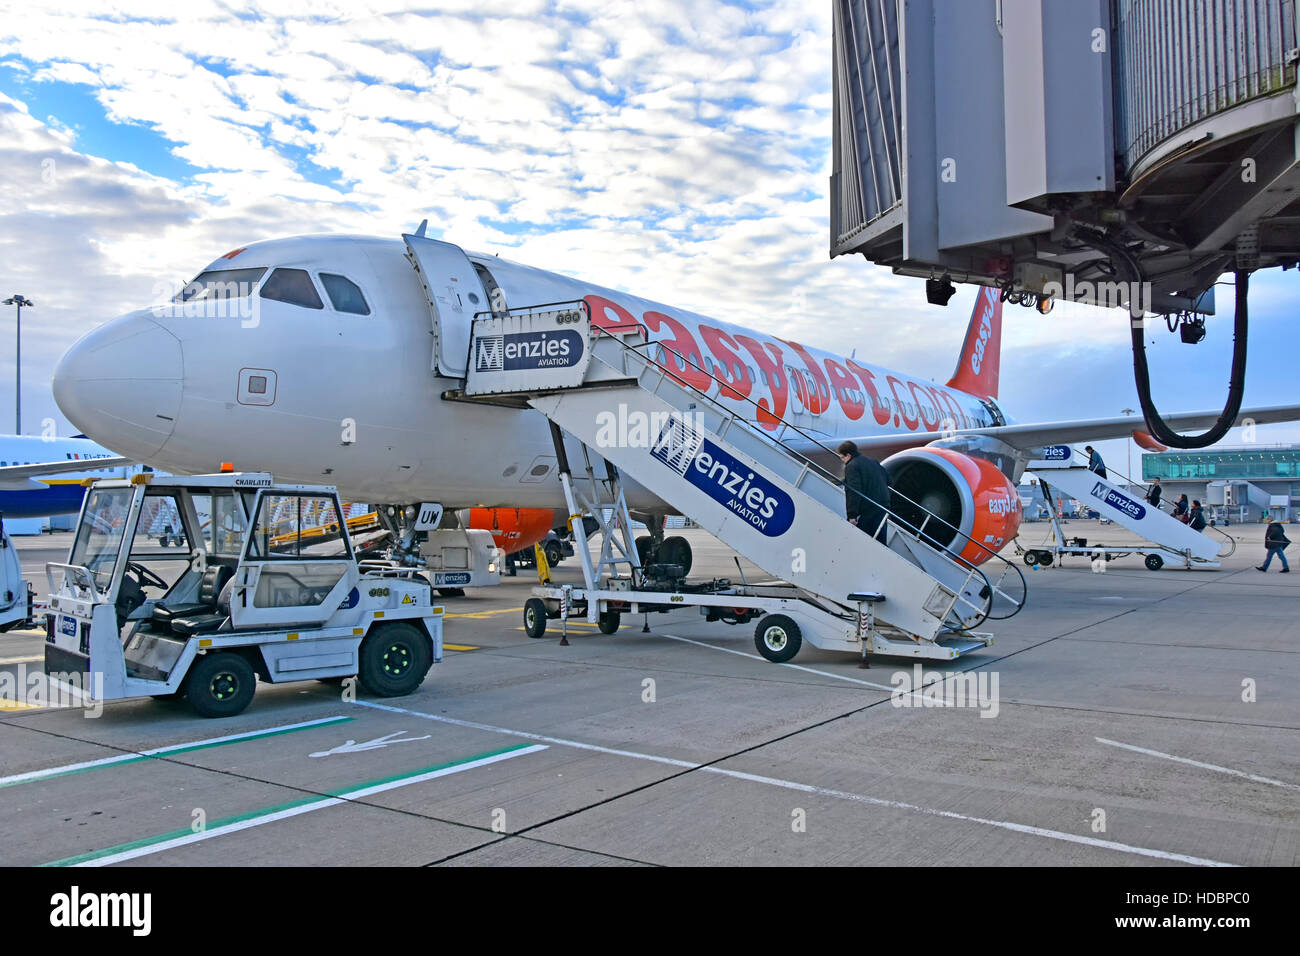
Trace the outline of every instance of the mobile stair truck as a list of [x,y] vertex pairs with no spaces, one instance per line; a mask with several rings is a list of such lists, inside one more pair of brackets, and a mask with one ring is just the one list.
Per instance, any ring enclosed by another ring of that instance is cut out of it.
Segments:
[[[358,563],[334,487],[276,483],[271,475],[230,473],[190,477],[145,475],[125,480],[89,480],[68,562],[46,564],[51,606],[46,619],[45,667],[47,678],[97,700],[182,696],[204,717],[228,717],[242,712],[253,698],[257,681],[343,680],[355,675],[363,689],[380,697],[411,694],[442,655],[443,607],[433,605],[431,584],[415,569],[386,562]],[[182,547],[164,546],[150,532],[159,513],[179,516]]]
[[[786,423],[771,433],[671,374],[662,343],[645,341],[638,328],[612,329],[594,324],[585,301],[479,314],[473,321],[464,389],[445,391],[443,398],[536,409],[548,418],[571,521],[594,515],[602,528],[600,555],[580,544],[583,586],[539,586],[524,608],[524,628],[532,638],[544,634],[547,620],[581,615],[608,634],[618,629],[622,613],[661,612],[695,606],[706,619],[736,624],[757,620],[755,647],[770,662],[790,661],[805,641],[819,648],[868,654],[949,660],[991,643],[992,635],[974,629],[987,619],[1010,616],[1024,604],[1024,579],[1016,566],[990,553],[981,556],[1002,563],[995,582],[977,564],[956,555],[971,541],[946,550],[919,528],[890,513],[879,541],[845,521],[843,484],[783,438],[813,439]],[[622,475],[629,477],[782,583],[754,585],[722,578],[696,584],[685,581],[683,562],[643,564],[632,534]],[[644,441],[610,440],[602,433],[614,414],[651,423]],[[581,443],[586,475],[575,478],[564,441],[565,432]],[[757,406],[742,409],[756,418]]]
[[[1088,469],[1086,455],[1066,445],[1052,445],[1036,450],[1040,457],[1029,462],[1028,468],[1038,477],[1053,528],[1053,544],[1026,548],[1017,541],[1016,548],[1027,565],[1051,566],[1054,562],[1060,565],[1066,556],[1078,556],[1107,563],[1123,556],[1142,555],[1147,569],[1159,570],[1167,564],[1185,568],[1219,568],[1222,560],[1235,552],[1236,541],[1232,536],[1208,525],[1203,531],[1195,530],[1161,509],[1132,494],[1133,483],[1124,489]],[[1109,545],[1077,537],[1067,539],[1052,501],[1049,484],[1097,511],[1102,518],[1113,521],[1145,539],[1150,544],[1128,545]]]

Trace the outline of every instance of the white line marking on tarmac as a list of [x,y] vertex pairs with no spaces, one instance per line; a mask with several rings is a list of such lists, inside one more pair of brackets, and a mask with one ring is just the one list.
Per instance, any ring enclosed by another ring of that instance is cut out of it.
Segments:
[[1285,782],[1242,771],[1190,759],[1103,738],[1095,737],[1096,742],[1117,747],[1135,752],[1213,771],[1240,777],[1288,789],[1300,791],[1300,785]]
[[144,758],[164,755],[169,753],[209,747],[244,739],[275,735],[319,725],[335,724],[348,719],[342,715],[297,723],[277,726],[242,733],[166,746],[149,750],[134,751],[111,757],[59,766],[7,776],[0,778],[0,787],[47,777],[67,774],[83,770],[126,762],[138,761]]
[[[891,693],[898,689],[896,686],[889,686],[795,664],[784,663],[776,665],[853,683]],[[658,636],[714,650],[741,656],[768,664],[772,663],[759,655],[709,644],[699,641],[661,632]],[[938,693],[932,691],[932,699],[927,702],[934,706],[956,706],[941,696],[934,696]],[[912,691],[906,695],[925,700],[924,692]]]
[[100,867],[126,861],[233,833],[374,795],[391,790],[454,774],[547,749],[540,745],[528,747],[412,776],[363,787],[306,804],[190,834],[160,843],[139,847],[75,864],[84,867]]
[[358,699],[355,705],[407,715],[463,727],[510,735],[557,745],[650,761],[808,793],[876,806],[898,809],[967,822],[972,822],[1021,833],[1175,862],[1214,867],[1235,867],[1235,864],[1104,840],[1006,821],[999,821],[811,785],[649,754],[623,750],[436,715]]

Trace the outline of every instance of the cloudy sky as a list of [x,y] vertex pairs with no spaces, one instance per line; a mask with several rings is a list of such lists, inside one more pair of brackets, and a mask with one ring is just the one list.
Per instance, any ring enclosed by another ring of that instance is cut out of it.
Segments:
[[[829,0],[754,3],[563,0],[434,0],[410,11],[398,2],[109,2],[31,5],[0,0],[0,91],[0,292],[27,294],[38,306],[23,316],[23,430],[36,433],[47,416],[68,430],[49,394],[49,375],[58,357],[80,334],[109,317],[152,301],[159,284],[185,281],[216,256],[254,239],[302,233],[343,231],[396,237],[427,217],[432,236],[770,331],[942,381],[950,375],[975,292],[964,287],[946,310],[925,305],[921,281],[896,277],[858,257],[828,260],[831,15]],[[1123,314],[1064,304],[1047,317],[1019,307],[1006,310],[1001,398],[1017,420],[1110,416],[1137,405]],[[1201,346],[1184,346],[1157,323],[1149,333],[1157,403],[1166,411],[1219,408],[1225,396],[1231,347],[1231,315],[1219,315]],[[1277,271],[1254,279],[1248,404],[1294,402],[1300,349],[1288,333],[1298,277]],[[0,309],[0,431],[13,427],[13,313]],[[1260,441],[1300,441],[1300,426],[1261,428]],[[1102,447],[1115,465],[1125,459],[1125,442]],[[1220,289],[1220,310],[1231,311],[1231,288]]]

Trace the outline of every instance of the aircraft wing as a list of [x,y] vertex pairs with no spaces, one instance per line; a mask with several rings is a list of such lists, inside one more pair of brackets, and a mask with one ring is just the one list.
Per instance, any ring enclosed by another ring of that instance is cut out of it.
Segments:
[[[956,434],[939,432],[866,436],[852,439],[862,451],[878,457],[945,438],[980,435],[995,437],[1017,448],[1028,449],[1050,444],[1069,444],[1081,441],[1128,437],[1135,431],[1146,431],[1147,425],[1141,416],[1042,422],[958,430]],[[1258,424],[1300,421],[1300,404],[1242,409],[1234,424],[1239,427],[1248,421]],[[1179,431],[1204,431],[1217,420],[1222,411],[1207,411],[1165,415],[1166,424]],[[830,443],[832,448],[838,444],[837,440]]]
[[36,491],[46,487],[45,483],[34,480],[41,476],[90,471],[127,466],[135,463],[132,459],[123,457],[105,457],[67,460],[0,467],[0,490],[11,491]]

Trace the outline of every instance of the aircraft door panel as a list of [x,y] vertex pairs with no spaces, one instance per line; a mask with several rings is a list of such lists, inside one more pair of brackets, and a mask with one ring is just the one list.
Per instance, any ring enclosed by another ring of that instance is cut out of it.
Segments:
[[431,368],[440,374],[462,379],[466,375],[472,318],[477,313],[489,309],[488,297],[476,270],[461,248],[452,244],[413,235],[403,235],[409,257],[421,279],[429,304],[434,342]]

